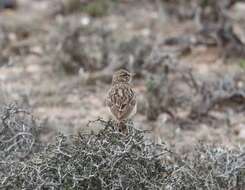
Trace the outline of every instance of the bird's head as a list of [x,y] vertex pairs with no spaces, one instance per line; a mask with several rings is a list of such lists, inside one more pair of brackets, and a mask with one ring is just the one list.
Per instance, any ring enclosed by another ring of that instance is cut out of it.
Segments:
[[132,79],[133,74],[128,71],[124,69],[121,69],[117,71],[113,74],[112,83],[112,84],[125,83],[130,83]]

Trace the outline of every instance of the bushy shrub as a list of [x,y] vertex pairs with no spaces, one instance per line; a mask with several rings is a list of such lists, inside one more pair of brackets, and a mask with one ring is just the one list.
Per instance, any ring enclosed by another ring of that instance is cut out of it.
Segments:
[[163,178],[161,174],[162,166],[160,155],[157,155],[157,148],[153,143],[146,144],[142,132],[132,128],[129,134],[125,135],[114,130],[111,122],[96,121],[101,123],[105,128],[97,134],[81,134],[70,139],[62,135],[57,136],[56,144],[47,146],[44,150],[38,153],[34,154],[32,158],[24,161],[1,162],[2,172],[0,180],[3,187],[13,189],[103,189],[159,189],[162,185]]
[[220,189],[224,190],[228,189],[237,190],[245,189],[245,153],[244,149],[234,150],[230,150],[225,148],[212,146],[202,145],[198,145],[189,155],[188,157],[179,162],[179,168],[172,173],[169,177],[173,189],[210,189],[215,190]]
[[11,105],[2,106],[0,109],[0,148],[0,158],[4,158],[6,160],[23,159],[30,156],[35,150],[35,152],[39,151],[40,146],[39,133],[40,127],[29,111],[25,109],[20,108],[15,104],[9,104]]
[[38,129],[35,120],[29,119],[29,113],[15,106],[9,106],[4,108],[1,114],[0,153],[0,189],[91,189],[167,189],[171,190],[186,189],[209,189],[213,190],[220,189],[224,190],[229,189],[245,189],[245,153],[244,149],[231,150],[225,148],[205,145],[198,145],[193,151],[181,155],[166,147],[166,145],[158,145],[153,143],[145,138],[146,131],[141,131],[133,128],[133,123],[127,123],[129,131],[127,135],[121,133],[114,129],[114,122],[99,120],[95,121],[97,126],[99,125],[104,128],[97,133],[81,133],[76,136],[67,137],[61,134],[57,136],[56,143],[48,145],[41,145],[39,141]]

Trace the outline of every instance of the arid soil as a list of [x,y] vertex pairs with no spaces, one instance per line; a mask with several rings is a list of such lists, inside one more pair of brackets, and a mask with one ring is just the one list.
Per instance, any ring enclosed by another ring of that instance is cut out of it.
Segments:
[[[235,56],[224,58],[223,53],[228,50],[216,44],[195,43],[197,40],[196,36],[200,29],[194,19],[178,19],[167,11],[167,5],[148,1],[130,1],[114,2],[110,5],[105,15],[94,16],[81,10],[69,10],[59,1],[44,0],[40,1],[19,0],[17,10],[0,10],[0,66],[1,104],[6,104],[14,101],[32,110],[34,116],[44,124],[43,141],[53,141],[56,133],[74,134],[81,130],[98,130],[93,128],[88,128],[87,123],[98,118],[110,119],[110,115],[105,105],[104,99],[109,88],[112,73],[119,68],[126,68],[136,73],[133,83],[138,99],[138,111],[133,120],[136,128],[152,130],[151,137],[157,142],[164,142],[182,151],[188,150],[200,141],[228,146],[238,146],[245,142],[245,96],[245,72],[242,58]],[[172,37],[180,38],[183,42],[170,44],[165,42]],[[153,80],[156,90],[151,91],[148,83]],[[152,118],[149,113],[153,111],[153,115],[158,117]]]

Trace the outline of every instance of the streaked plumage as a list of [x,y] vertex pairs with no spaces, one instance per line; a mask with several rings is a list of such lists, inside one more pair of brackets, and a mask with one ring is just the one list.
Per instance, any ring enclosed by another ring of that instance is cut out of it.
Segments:
[[117,121],[119,125],[119,129],[125,121],[126,120],[131,117],[136,113],[136,96],[130,83],[132,76],[132,74],[125,70],[119,70],[113,75],[112,86],[108,93],[107,99],[106,102],[109,109],[112,114]]

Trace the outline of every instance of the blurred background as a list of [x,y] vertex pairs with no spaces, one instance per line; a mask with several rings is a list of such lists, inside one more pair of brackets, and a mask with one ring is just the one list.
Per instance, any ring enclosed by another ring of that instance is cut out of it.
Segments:
[[188,149],[200,141],[235,146],[245,142],[245,35],[245,2],[236,0],[136,0],[0,0],[0,104],[5,105],[12,102],[16,102],[20,105],[29,109],[46,127],[42,131],[42,140],[46,142],[52,142],[57,132],[68,134],[75,134],[81,130],[86,130],[87,123],[100,117],[106,119],[110,118],[104,101],[111,82],[112,73],[119,68],[125,68],[136,73],[133,83],[138,98],[138,111],[134,119],[134,124],[136,128],[152,130],[152,138],[157,142],[166,142],[182,151]]

